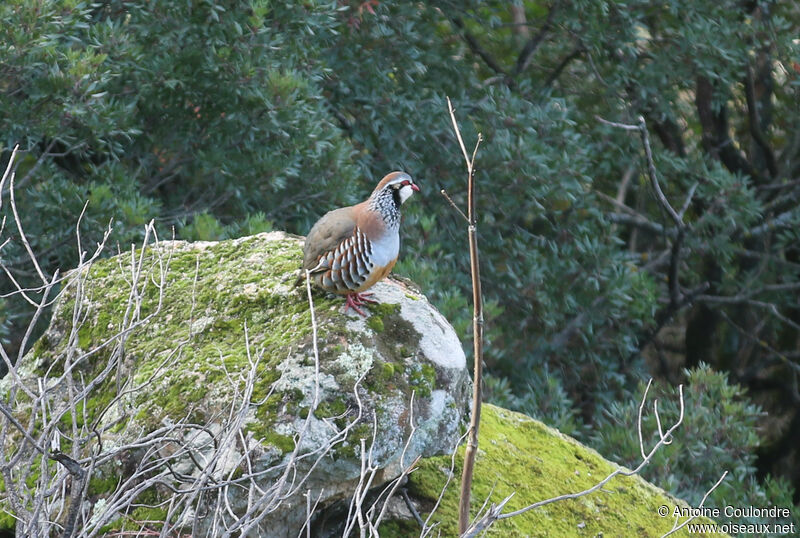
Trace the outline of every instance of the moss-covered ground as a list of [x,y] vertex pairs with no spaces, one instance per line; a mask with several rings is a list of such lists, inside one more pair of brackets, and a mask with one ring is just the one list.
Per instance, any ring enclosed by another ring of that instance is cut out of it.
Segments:
[[[515,493],[503,512],[518,510],[532,503],[567,493],[578,492],[592,487],[618,467],[589,448],[526,416],[489,405],[483,406],[479,446],[471,501],[471,515],[475,515],[488,496],[495,503]],[[658,515],[659,506],[666,505],[672,511],[678,501],[638,477],[617,476],[599,491],[578,499],[556,502],[498,522],[488,531],[488,535],[505,537],[600,536],[660,536],[671,529],[675,519]],[[437,456],[420,461],[418,469],[410,475],[408,487],[413,497],[421,502],[424,509],[430,512],[444,485],[451,462],[451,456]],[[457,452],[455,474],[432,521],[437,523],[442,536],[457,536],[458,494],[464,446]],[[394,524],[383,526],[381,536],[398,537],[409,535],[395,532],[398,526]],[[685,536],[681,530],[676,536]]]

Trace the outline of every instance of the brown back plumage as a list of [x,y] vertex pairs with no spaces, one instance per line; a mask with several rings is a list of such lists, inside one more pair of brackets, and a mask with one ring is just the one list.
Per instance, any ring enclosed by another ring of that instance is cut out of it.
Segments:
[[327,252],[333,250],[343,241],[354,234],[356,222],[353,216],[355,206],[350,206],[333,210],[327,213],[316,222],[307,235],[304,247],[303,271],[313,269],[318,263],[320,257]]
[[[318,220],[309,232],[304,247],[303,274],[307,270],[311,272],[312,282],[325,290],[341,294],[361,293],[388,274],[396,262],[399,249],[399,204],[397,194],[399,178],[405,183],[413,185],[410,177],[402,172],[391,172],[381,180],[367,200],[356,205],[330,211]],[[395,181],[391,188],[386,187]]]

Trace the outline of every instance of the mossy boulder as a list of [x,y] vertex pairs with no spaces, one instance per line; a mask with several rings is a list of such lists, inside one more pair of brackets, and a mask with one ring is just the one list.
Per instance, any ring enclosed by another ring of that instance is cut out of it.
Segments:
[[[300,264],[302,239],[280,232],[220,242],[164,242],[97,262],[85,270],[73,272],[55,307],[50,327],[19,366],[18,374],[32,391],[49,389],[50,423],[60,420],[79,443],[62,438],[62,449],[79,459],[101,461],[89,478],[82,514],[87,532],[158,530],[160,520],[206,535],[213,534],[207,514],[230,519],[215,523],[223,526],[247,511],[246,488],[228,489],[224,510],[213,510],[220,497],[213,484],[226,480],[254,480],[264,490],[275,484],[296,447],[300,458],[288,483],[304,479],[279,505],[270,504],[269,513],[247,536],[296,536],[306,516],[305,491],[320,501],[313,524],[315,536],[336,535],[361,472],[362,439],[378,469],[372,486],[379,491],[418,456],[422,456],[406,487],[419,512],[430,513],[448,477],[453,449],[465,428],[470,384],[460,343],[449,324],[412,285],[391,279],[374,286],[379,305],[369,307],[368,318],[343,313],[343,299],[314,292],[320,375],[314,357],[311,315],[305,289],[293,285]],[[593,451],[528,417],[485,405],[473,492],[473,515],[488,496],[495,502],[515,491],[507,511],[544,499],[589,488],[617,467]],[[488,534],[498,536],[659,536],[671,528],[673,518],[659,516],[658,507],[686,506],[639,478],[619,476],[593,495],[552,504],[497,523]],[[130,471],[148,463],[156,473],[170,461],[160,485],[144,490],[125,509],[108,512],[115,495],[136,485],[123,483]],[[455,536],[462,447],[456,454],[454,477],[431,519],[441,536]],[[179,521],[168,511],[170,496],[191,478],[207,473],[210,494]],[[399,537],[417,535],[421,530],[397,496],[380,535]],[[80,404],[66,413],[65,371],[78,387],[99,379]],[[165,427],[169,438],[141,449],[121,447]],[[20,480],[35,485],[37,462],[19,473]],[[11,512],[0,493],[0,513]],[[230,432],[237,433],[234,444],[222,442]],[[241,430],[230,425],[236,416],[241,417]],[[0,385],[6,395],[10,380],[5,378]],[[14,410],[24,419],[24,404]]]
[[[301,488],[288,497],[263,520],[260,529],[285,528],[293,537],[305,518],[305,490],[312,489],[322,505],[352,494],[361,468],[361,439],[365,440],[382,481],[390,480],[415,458],[451,452],[463,430],[470,384],[463,351],[452,327],[414,287],[389,279],[372,288],[381,304],[369,307],[367,319],[343,311],[344,299],[314,291],[319,365],[315,363],[311,315],[305,287],[294,285],[301,262],[302,238],[275,232],[221,242],[166,241],[95,262],[89,269],[73,272],[58,301],[48,330],[18,368],[22,378],[34,388],[42,381],[54,387],[52,407],[63,406],[65,369],[77,384],[101,379],[78,409],[77,425],[87,438],[85,450],[99,450],[89,431],[101,432],[103,450],[113,450],[166,425],[185,424],[181,440],[188,454],[171,462],[170,471],[185,477],[212,471],[214,480],[248,473],[257,477],[262,488],[272,484],[298,444],[297,478],[311,472]],[[116,477],[139,456],[120,454],[116,461],[96,469],[90,481],[90,502],[97,503],[106,495],[95,486],[117,487]],[[209,460],[227,423],[240,413],[243,418],[242,432],[209,471],[197,463]],[[241,515],[248,510],[245,495],[230,494],[225,508]],[[167,488],[147,493],[156,507],[171,491]],[[252,455],[246,467],[241,463],[244,452]],[[197,506],[197,518],[212,508]],[[137,285],[131,288],[133,275],[138,273]],[[71,413],[61,418],[71,423]],[[164,447],[163,456],[175,448]]]
[[[527,416],[484,403],[471,501],[473,517],[486,501],[498,503],[510,494],[514,495],[502,511],[509,513],[539,501],[591,488],[619,467],[573,439]],[[487,535],[507,537],[594,536],[625,537],[630,536],[659,537],[671,530],[675,521],[675,508],[689,508],[686,503],[673,497],[639,477],[618,475],[596,492],[579,498],[559,501],[495,523],[488,531]],[[464,452],[463,445],[456,454],[454,472],[450,474],[453,459],[448,454],[424,459],[410,476],[407,487],[410,497],[424,519],[433,508],[449,477],[453,477],[429,523],[443,536],[457,536],[459,482]],[[381,537],[399,538],[419,534],[419,527],[407,512],[407,519],[399,518],[382,527]],[[696,523],[714,523],[706,518],[697,518]],[[669,515],[662,517],[659,512],[665,505]],[[685,527],[674,536],[688,536]],[[399,504],[395,513],[403,513],[403,506]]]

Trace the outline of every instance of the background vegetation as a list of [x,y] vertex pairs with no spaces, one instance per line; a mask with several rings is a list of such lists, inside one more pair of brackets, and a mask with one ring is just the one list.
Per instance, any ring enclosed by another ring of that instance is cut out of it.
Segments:
[[[412,173],[424,191],[405,208],[403,257],[395,272],[412,277],[467,339],[470,322],[468,261],[462,224],[437,192],[444,187],[463,206],[464,168],[450,130],[443,98],[452,97],[469,145],[479,131],[485,136],[477,175],[481,257],[487,313],[487,398],[545,420],[623,462],[638,455],[629,426],[641,393],[640,380],[653,375],[666,387],[688,382],[691,399],[684,444],[647,477],[696,504],[724,467],[734,475],[715,492],[715,501],[785,505],[800,485],[800,350],[800,39],[800,7],[788,1],[632,1],[416,2],[122,1],[8,0],[0,4],[0,141],[4,163],[17,142],[24,151],[17,170],[17,200],[34,249],[50,270],[75,264],[74,225],[87,199],[83,238],[99,237],[111,219],[121,249],[142,234],[142,225],[154,217],[162,237],[215,240],[279,228],[302,234],[325,210],[362,199],[385,172],[399,167]],[[681,230],[662,210],[650,190],[639,134],[602,124],[596,117],[635,125],[641,114],[649,127],[658,177],[671,206],[684,211]],[[0,301],[0,338],[15,343],[29,311],[22,302]],[[11,289],[10,277],[26,283],[21,242],[12,240],[0,252],[11,273],[0,277],[0,294]]]

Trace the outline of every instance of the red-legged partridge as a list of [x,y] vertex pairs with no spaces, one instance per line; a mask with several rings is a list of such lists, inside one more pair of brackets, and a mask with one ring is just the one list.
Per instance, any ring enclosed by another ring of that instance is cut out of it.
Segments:
[[361,315],[366,315],[359,307],[368,302],[375,303],[365,291],[389,274],[398,259],[399,248],[400,206],[419,188],[408,174],[396,171],[388,174],[380,181],[368,199],[356,205],[330,211],[315,223],[308,234],[304,247],[303,274],[308,269],[313,283],[324,290],[346,296],[345,312],[349,306]]

